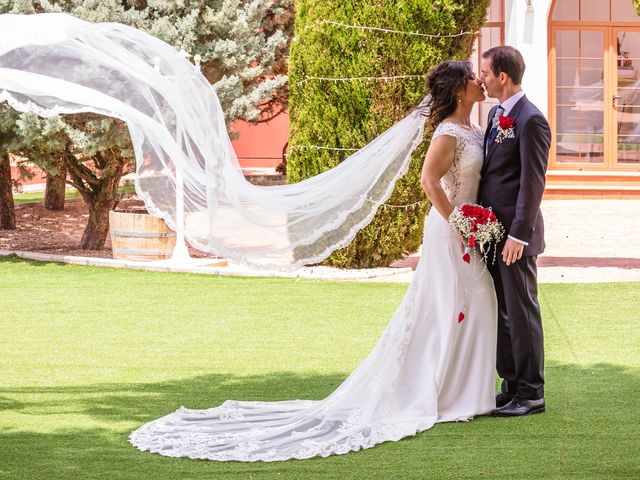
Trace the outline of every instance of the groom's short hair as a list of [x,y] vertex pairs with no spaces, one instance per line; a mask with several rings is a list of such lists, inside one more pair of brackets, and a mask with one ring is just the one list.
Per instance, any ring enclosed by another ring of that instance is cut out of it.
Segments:
[[514,84],[521,85],[523,75],[526,67],[522,54],[516,49],[510,46],[496,46],[484,52],[482,56],[485,59],[489,58],[491,61],[491,68],[496,77],[502,72],[506,73],[512,80]]

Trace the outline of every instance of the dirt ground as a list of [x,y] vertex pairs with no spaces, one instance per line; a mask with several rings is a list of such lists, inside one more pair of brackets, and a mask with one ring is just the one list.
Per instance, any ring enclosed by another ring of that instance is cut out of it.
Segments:
[[[51,211],[43,207],[41,203],[32,203],[16,205],[16,230],[0,230],[0,249],[39,252],[63,255],[90,257],[112,258],[111,244],[109,235],[103,249],[97,250],[83,250],[79,247],[81,239],[89,217],[87,207],[81,199],[66,200],[64,211],[57,212]],[[143,202],[135,197],[129,197],[120,201],[118,209],[130,209],[143,206]],[[192,257],[207,257],[209,255],[194,249],[188,248]]]
[[[543,211],[548,224],[546,252],[538,258],[538,267],[608,267],[629,270],[640,269],[640,257],[635,248],[625,248],[626,240],[640,237],[636,220],[640,211],[640,201],[558,201],[543,202]],[[109,236],[102,250],[82,250],[78,247],[88,219],[87,208],[81,199],[67,200],[64,211],[54,212],[46,209],[38,203],[16,205],[16,230],[0,230],[0,249],[39,252],[61,255],[112,258],[111,245]],[[130,210],[143,207],[143,202],[132,193],[120,201],[118,209]],[[393,262],[390,267],[410,267],[415,270],[419,257],[418,253]],[[585,211],[600,212],[599,217],[591,222],[583,222]],[[194,258],[213,257],[213,256],[189,247],[189,254]],[[586,242],[579,239],[590,239]]]

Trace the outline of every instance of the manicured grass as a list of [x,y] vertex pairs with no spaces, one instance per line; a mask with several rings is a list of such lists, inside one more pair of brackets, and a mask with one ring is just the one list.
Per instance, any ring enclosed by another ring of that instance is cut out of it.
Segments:
[[[15,204],[36,203],[40,203],[44,201],[44,191],[40,192],[33,192],[14,194],[13,196]],[[73,199],[81,197],[80,196],[77,190],[72,188],[65,191],[65,199],[68,200]],[[135,187],[132,185],[121,185],[118,190],[120,192],[131,192],[135,191]]]
[[326,282],[284,279],[238,278],[142,272],[30,262],[6,256],[0,262],[0,479],[263,479],[394,479],[503,478],[526,479],[627,479],[640,477],[640,367],[638,315],[640,284],[542,285],[541,295],[546,335],[547,414],[517,419],[479,418],[469,423],[441,424],[412,438],[343,456],[268,464],[225,463],[167,458],[137,451],[126,442],[129,432],[143,423],[173,411],[181,405],[199,409],[214,406],[229,398],[264,400],[323,397],[330,393],[372,348],[405,291],[406,285]]
[[[40,203],[44,201],[44,192],[29,192],[25,193],[13,194],[14,204]],[[65,190],[65,199],[68,200],[78,198],[79,194],[77,190],[73,189],[68,189],[70,190]]]

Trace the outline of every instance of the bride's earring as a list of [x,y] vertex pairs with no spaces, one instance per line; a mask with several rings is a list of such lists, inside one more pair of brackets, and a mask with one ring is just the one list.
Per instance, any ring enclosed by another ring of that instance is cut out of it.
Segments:
[[457,101],[459,102],[457,103],[462,103],[462,99],[460,98],[459,97]]

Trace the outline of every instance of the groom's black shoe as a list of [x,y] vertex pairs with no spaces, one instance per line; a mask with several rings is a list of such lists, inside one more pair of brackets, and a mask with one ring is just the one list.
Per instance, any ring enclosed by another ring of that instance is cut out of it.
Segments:
[[543,413],[545,410],[545,403],[544,399],[530,400],[524,400],[516,397],[501,408],[497,408],[491,412],[491,415],[497,417],[507,417],[522,416],[532,414]]
[[503,407],[513,400],[515,396],[515,394],[511,394],[502,392],[500,392],[496,394],[496,408],[500,408]]

